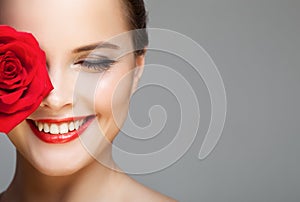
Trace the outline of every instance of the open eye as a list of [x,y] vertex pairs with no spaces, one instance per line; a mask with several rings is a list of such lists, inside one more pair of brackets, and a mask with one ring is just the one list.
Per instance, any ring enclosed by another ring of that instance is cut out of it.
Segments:
[[80,69],[81,69],[88,72],[93,72],[98,73],[103,72],[107,70],[114,64],[118,61],[115,60],[107,59],[108,58],[105,58],[101,59],[86,59],[80,60],[74,63],[75,66],[80,65]]

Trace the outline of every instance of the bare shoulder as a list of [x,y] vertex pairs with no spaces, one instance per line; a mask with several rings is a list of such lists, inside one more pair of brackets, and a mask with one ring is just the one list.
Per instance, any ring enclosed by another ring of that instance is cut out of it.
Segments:
[[156,191],[144,186],[145,185],[140,184],[136,182],[136,185],[135,185],[131,187],[132,191],[131,193],[134,193],[130,201],[135,202],[171,202],[175,202],[177,201],[173,199]]
[[160,193],[145,186],[139,183],[128,176],[125,176],[123,182],[125,186],[124,186],[126,190],[126,200],[124,201],[137,202],[176,202],[176,200],[169,197]]

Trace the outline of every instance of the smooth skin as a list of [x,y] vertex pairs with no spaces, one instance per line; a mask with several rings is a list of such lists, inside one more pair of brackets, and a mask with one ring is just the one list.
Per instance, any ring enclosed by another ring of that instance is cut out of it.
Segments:
[[[90,52],[94,54],[92,59],[99,58],[104,55],[108,57],[118,54],[116,50],[109,48],[103,48],[95,50],[84,50],[78,51],[78,48],[105,41],[129,30],[122,4],[119,0],[13,0],[2,0],[0,8],[0,23],[9,25],[18,30],[32,33],[37,39],[47,56],[47,67],[54,89],[43,101],[38,109],[28,118],[35,120],[48,118],[57,119],[78,116],[95,115],[95,119],[87,131],[82,134],[84,141],[77,139],[65,144],[47,144],[36,137],[26,121],[22,122],[7,135],[17,149],[17,160],[16,171],[13,181],[5,192],[1,194],[0,202],[78,202],[87,201],[91,202],[124,201],[133,202],[174,201],[174,200],[144,186],[135,181],[125,174],[115,170],[120,170],[112,158],[111,143],[119,131],[127,115],[130,97],[135,91],[143,70],[144,62],[144,56],[136,56],[132,53],[126,54],[104,71],[99,71],[83,65],[78,61],[90,59]],[[85,83],[78,83],[79,74],[85,80],[98,85],[90,86]],[[120,50],[124,45],[131,46],[126,41],[120,44]],[[94,128],[98,128],[96,133]]]

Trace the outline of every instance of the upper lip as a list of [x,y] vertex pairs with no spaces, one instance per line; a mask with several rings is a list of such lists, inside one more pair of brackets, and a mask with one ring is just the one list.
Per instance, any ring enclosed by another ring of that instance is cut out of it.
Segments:
[[33,121],[40,122],[57,124],[65,122],[70,122],[84,119],[91,118],[95,117],[95,115],[89,115],[85,116],[80,116],[74,117],[58,118],[47,118],[41,119],[43,118],[39,119],[30,119]]

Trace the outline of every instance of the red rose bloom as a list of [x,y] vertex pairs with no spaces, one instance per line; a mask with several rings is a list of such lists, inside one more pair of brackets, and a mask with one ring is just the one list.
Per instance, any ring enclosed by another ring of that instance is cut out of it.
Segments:
[[48,95],[53,88],[46,67],[46,57],[44,51],[40,49],[38,42],[31,34],[23,32],[19,32],[8,26],[1,25],[0,28],[0,132],[7,133],[25,119],[38,108],[44,97]]

